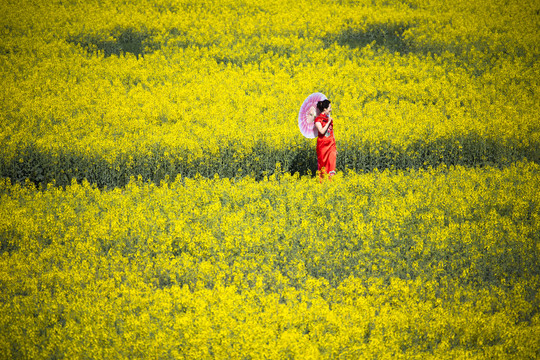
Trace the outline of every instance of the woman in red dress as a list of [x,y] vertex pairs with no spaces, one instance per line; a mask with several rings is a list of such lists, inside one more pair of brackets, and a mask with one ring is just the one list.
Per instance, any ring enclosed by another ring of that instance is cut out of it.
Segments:
[[317,145],[316,149],[318,162],[318,171],[321,179],[328,175],[330,179],[336,172],[336,162],[337,152],[333,129],[333,119],[330,115],[332,108],[329,100],[326,99],[317,103],[317,107],[320,113],[315,119],[314,123],[318,131]]

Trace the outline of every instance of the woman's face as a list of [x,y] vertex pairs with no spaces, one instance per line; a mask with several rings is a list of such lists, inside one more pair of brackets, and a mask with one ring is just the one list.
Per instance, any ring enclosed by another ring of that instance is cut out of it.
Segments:
[[328,115],[328,113],[329,115],[332,109],[332,105],[330,103],[328,107],[329,108],[326,108],[323,112],[323,113]]

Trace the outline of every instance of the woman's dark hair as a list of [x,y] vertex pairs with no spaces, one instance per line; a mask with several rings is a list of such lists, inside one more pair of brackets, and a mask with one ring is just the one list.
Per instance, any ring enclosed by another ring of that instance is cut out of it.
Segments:
[[326,108],[328,108],[330,104],[330,100],[326,99],[325,100],[319,101],[318,100],[317,106],[317,110],[318,108],[319,112],[323,112]]

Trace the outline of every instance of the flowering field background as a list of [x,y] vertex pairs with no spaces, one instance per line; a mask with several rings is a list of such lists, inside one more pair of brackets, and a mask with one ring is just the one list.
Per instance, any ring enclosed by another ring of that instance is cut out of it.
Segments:
[[296,125],[297,111],[305,97],[316,90],[325,93],[334,103],[339,169],[416,168],[441,164],[454,165],[506,164],[525,158],[538,163],[540,156],[538,83],[540,76],[539,6],[536,1],[494,2],[482,5],[475,1],[385,2],[383,6],[360,2],[314,1],[205,1],[190,2],[138,1],[101,1],[63,2],[49,1],[2,1],[3,24],[0,45],[2,76],[0,173],[16,181],[30,180],[68,185],[75,178],[110,187],[126,185],[131,175],[158,182],[166,177],[201,175],[229,177],[271,174],[279,161],[285,171],[303,174],[316,170],[315,145],[301,136]]
[[[0,81],[0,324],[0,356],[6,358],[451,358],[540,358],[540,195],[540,95],[540,5],[536,0],[480,1],[225,1],[128,0],[124,1],[3,1],[0,5]],[[315,141],[303,138],[297,127],[297,112],[306,95],[321,91],[333,101],[339,172],[333,182],[320,184],[312,176],[316,170]]]

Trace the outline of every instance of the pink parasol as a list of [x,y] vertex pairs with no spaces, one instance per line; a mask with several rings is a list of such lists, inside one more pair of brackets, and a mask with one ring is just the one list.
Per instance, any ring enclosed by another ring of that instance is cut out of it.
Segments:
[[316,133],[318,132],[314,124],[314,119],[319,113],[316,106],[318,101],[321,101],[326,99],[325,95],[321,93],[313,93],[306,98],[303,103],[300,109],[298,118],[298,122],[301,133],[307,138],[316,138],[318,134]]

